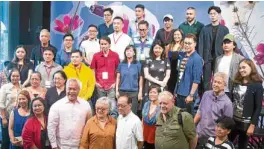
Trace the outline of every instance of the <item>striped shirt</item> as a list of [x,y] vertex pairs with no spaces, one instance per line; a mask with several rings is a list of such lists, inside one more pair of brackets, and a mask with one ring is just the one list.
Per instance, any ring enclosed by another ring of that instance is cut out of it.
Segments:
[[208,140],[208,141],[205,146],[205,149],[235,149],[234,145],[228,140],[227,140],[220,144],[216,145],[215,142],[215,137],[210,137]]

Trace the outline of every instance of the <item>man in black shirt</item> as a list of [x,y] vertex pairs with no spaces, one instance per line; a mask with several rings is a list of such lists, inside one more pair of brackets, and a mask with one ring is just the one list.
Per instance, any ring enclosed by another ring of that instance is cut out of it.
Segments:
[[220,20],[219,20],[221,12],[221,11],[220,7],[215,6],[211,6],[208,10],[209,18],[210,16],[211,23],[205,26],[201,31],[199,37],[199,43],[198,52],[203,59],[204,61],[203,75],[203,79],[202,84],[203,92],[209,90],[211,85],[210,83],[211,77],[213,73],[214,67],[213,69],[215,58],[223,54],[222,42],[225,35],[229,33],[229,31],[227,27],[223,25],[220,24]]
[[168,50],[167,48],[169,48],[169,45],[173,39],[173,34],[175,30],[174,28],[173,30],[173,16],[170,14],[166,14],[163,18],[164,28],[159,29],[156,34],[155,39],[153,43],[157,42],[157,40],[159,40],[165,45],[166,50]]

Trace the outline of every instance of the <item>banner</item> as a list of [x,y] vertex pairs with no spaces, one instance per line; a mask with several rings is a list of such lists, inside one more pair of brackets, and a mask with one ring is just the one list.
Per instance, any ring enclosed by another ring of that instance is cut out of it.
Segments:
[[123,2],[89,1],[72,1],[67,2],[51,2],[51,44],[52,44],[59,49],[63,49],[62,40],[63,36],[66,32],[70,31],[73,35],[75,39],[74,42],[74,48],[78,48],[80,42],[85,35],[87,35],[87,29],[90,24],[98,25],[103,23],[103,8],[110,7],[114,10],[113,18],[115,16],[121,16],[125,21],[125,28],[127,28],[130,21],[135,20],[135,14],[134,10],[136,5],[139,3],[145,5],[146,19],[154,28],[154,32],[163,27],[163,21],[162,23],[163,16],[169,13],[174,17],[174,28],[177,28],[185,19],[186,8],[191,7],[196,8],[197,15],[196,19],[206,25],[210,23],[209,17],[207,12],[209,7],[213,5],[219,6],[222,10],[222,15],[221,24],[226,25],[229,29],[231,34],[234,34],[241,54],[245,57],[253,60],[257,66],[257,68],[261,75],[264,76],[264,31],[262,28],[264,24],[264,2],[256,2],[246,1],[242,2],[214,1],[203,1],[205,2],[197,1],[180,2],[176,1],[155,1],[151,2],[147,1],[137,2],[138,1],[132,2],[127,1]]

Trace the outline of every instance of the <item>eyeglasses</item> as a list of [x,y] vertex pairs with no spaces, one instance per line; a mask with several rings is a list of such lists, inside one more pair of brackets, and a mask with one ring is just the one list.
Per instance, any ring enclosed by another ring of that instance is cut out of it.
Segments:
[[96,108],[96,111],[100,111],[104,112],[108,109],[104,108]]
[[117,107],[120,108],[124,108],[128,105],[117,104]]
[[148,30],[146,29],[139,29],[139,31],[143,31],[143,32]]
[[63,40],[66,41],[72,41],[74,40],[68,39]]
[[184,42],[184,44],[188,45],[192,45],[192,43],[190,42]]

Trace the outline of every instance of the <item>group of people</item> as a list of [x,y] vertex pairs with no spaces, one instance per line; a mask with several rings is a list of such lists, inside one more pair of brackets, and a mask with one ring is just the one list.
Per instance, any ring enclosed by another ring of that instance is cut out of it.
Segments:
[[[39,33],[40,44],[32,49],[30,59],[27,58],[27,50],[22,45],[16,48],[13,60],[5,63],[6,67],[4,71],[0,73],[0,111],[2,123],[2,149],[9,149],[79,149],[187,149],[211,149],[215,148],[224,149],[234,149],[233,142],[238,135],[238,149],[246,149],[249,139],[257,125],[262,105],[263,93],[263,79],[258,73],[253,61],[242,56],[236,51],[237,47],[234,36],[229,33],[229,29],[219,23],[221,8],[212,5],[208,10],[211,23],[205,26],[195,19],[196,11],[192,6],[186,9],[186,21],[181,24],[178,29],[173,29],[173,16],[168,14],[163,17],[164,28],[158,30],[154,39],[150,34],[151,26],[145,18],[144,5],[138,4],[135,8],[136,20],[129,25],[129,35],[123,32],[124,22],[123,18],[118,16],[112,19],[113,11],[110,7],[104,9],[104,23],[97,26],[92,24],[88,28],[88,34],[80,44],[78,49],[73,48],[74,36],[66,33],[63,38],[64,49],[58,50],[49,43],[50,35],[48,30],[44,29]],[[195,104],[200,106],[195,109]]]

